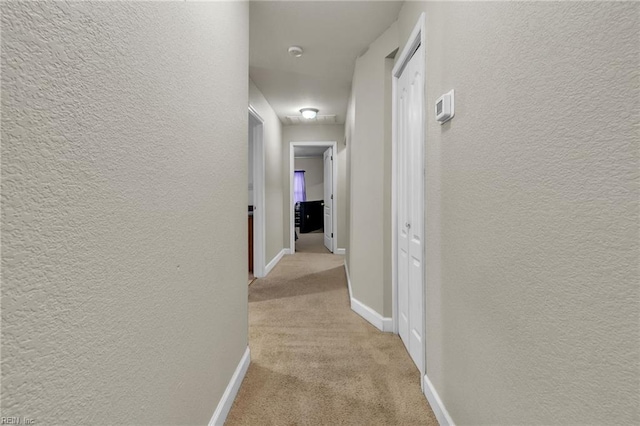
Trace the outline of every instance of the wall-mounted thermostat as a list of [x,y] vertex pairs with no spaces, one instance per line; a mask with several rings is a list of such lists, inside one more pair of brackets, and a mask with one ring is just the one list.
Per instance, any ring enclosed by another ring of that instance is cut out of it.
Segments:
[[442,124],[447,121],[454,117],[454,90],[451,91],[445,94],[438,98],[436,102],[435,107],[436,120]]

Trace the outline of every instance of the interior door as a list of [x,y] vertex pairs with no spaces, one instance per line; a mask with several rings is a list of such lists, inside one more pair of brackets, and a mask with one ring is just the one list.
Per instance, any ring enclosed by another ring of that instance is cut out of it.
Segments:
[[324,222],[324,245],[329,251],[333,252],[333,161],[332,148],[329,148],[323,152],[324,172],[324,210],[323,214]]
[[406,65],[398,80],[397,125],[398,137],[397,156],[397,214],[398,292],[399,334],[410,355],[420,371],[424,372],[424,339],[423,313],[424,307],[423,284],[423,266],[424,188],[423,155],[424,127],[423,123],[424,111],[423,99],[424,87],[424,79],[423,66],[420,62],[423,58],[420,46]]

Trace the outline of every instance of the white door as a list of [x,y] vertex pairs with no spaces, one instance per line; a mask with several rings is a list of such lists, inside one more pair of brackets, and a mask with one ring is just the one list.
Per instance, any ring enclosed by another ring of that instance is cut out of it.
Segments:
[[324,245],[329,251],[333,252],[333,174],[333,163],[332,148],[328,148],[323,154],[324,168]]
[[424,213],[423,190],[424,186],[423,155],[424,128],[423,123],[424,112],[423,103],[424,77],[421,51],[422,45],[408,62],[398,80],[397,89],[397,129],[398,133],[397,160],[397,200],[398,294],[399,334],[413,360],[421,372],[424,372],[423,313],[423,235]]

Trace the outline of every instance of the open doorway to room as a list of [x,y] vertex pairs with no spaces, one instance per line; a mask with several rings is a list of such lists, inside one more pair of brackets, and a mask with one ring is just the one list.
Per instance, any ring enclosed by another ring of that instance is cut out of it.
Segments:
[[321,253],[335,253],[337,245],[337,215],[336,203],[337,183],[337,168],[336,141],[328,141],[324,142],[290,142],[290,231],[292,252]]
[[263,134],[263,120],[255,110],[250,105],[248,120],[248,281],[250,285],[257,278],[265,276],[265,234],[264,181],[264,157]]

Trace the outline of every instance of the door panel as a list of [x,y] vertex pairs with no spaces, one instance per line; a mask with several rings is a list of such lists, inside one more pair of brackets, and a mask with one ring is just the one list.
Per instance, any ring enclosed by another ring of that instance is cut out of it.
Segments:
[[324,220],[324,245],[329,251],[333,252],[333,171],[333,163],[332,148],[328,148],[323,154],[324,168],[324,210],[323,214]]
[[[422,236],[424,203],[423,202],[423,185],[424,177],[422,167],[423,161],[423,134],[422,115],[423,74],[419,71],[417,60],[412,64],[410,77],[411,109],[408,126],[411,130],[408,142],[411,151],[410,166],[406,172],[410,174],[409,219],[411,236],[410,241],[409,252],[411,257],[409,279],[411,338],[409,349],[413,359],[422,372],[423,359],[422,355],[423,349],[423,254],[423,245]],[[413,58],[418,59],[417,55]]]
[[[398,291],[399,333],[401,338],[407,347],[409,347],[409,332],[410,328],[409,313],[409,289],[407,284],[409,280],[409,237],[406,218],[407,218],[406,205],[404,201],[407,197],[407,181],[405,172],[407,155],[405,143],[398,143],[398,201],[397,205],[398,213],[397,233],[398,237]],[[399,92],[399,97],[397,105],[398,111],[397,117],[399,118],[398,129],[399,141],[403,141],[406,133],[406,117],[407,91],[404,85],[400,85]]]
[[398,80],[397,124],[398,140],[397,186],[398,284],[399,333],[409,353],[421,372],[424,372],[423,309],[423,280],[424,268],[423,261],[424,195],[423,151],[424,130],[423,119],[425,110],[423,105],[424,75],[421,70],[421,46],[409,61]]

